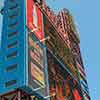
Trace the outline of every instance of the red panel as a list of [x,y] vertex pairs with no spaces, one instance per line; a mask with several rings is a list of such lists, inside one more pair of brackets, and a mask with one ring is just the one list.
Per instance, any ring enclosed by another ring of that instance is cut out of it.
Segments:
[[27,0],[27,25],[31,30],[32,28],[30,25],[30,23],[34,22],[33,21],[32,11],[33,9],[33,1],[31,0]]
[[64,100],[63,91],[63,89],[61,85],[59,84],[58,83],[56,88],[57,96],[58,100]]
[[73,93],[74,95],[75,100],[82,100],[80,96],[78,91],[77,90],[76,88]]
[[85,77],[86,75],[83,68],[81,66],[78,62],[76,62],[79,69],[82,73]]
[[50,96],[51,96],[50,100],[56,100],[55,97],[56,93],[55,92],[55,88],[54,87],[50,87]]
[[66,89],[65,87],[66,91],[66,96],[69,97],[71,93],[71,89],[69,85],[67,83],[66,85]]
[[37,13],[38,17],[37,15],[38,19],[38,23],[40,32],[43,33],[43,23],[42,25],[43,21],[43,17],[41,12],[37,7]]
[[33,0],[27,0],[27,25],[30,30],[33,31],[36,36],[41,40],[44,38],[43,31],[43,18],[41,17],[43,17],[42,14],[42,13],[38,7],[34,4]]

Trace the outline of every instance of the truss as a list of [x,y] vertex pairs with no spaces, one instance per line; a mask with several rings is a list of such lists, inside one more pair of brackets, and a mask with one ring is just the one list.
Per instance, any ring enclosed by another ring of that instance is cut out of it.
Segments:
[[38,99],[34,96],[32,96],[28,94],[27,93],[22,91],[22,90],[17,89],[17,90],[11,92],[7,94],[0,96],[0,100],[40,100]]

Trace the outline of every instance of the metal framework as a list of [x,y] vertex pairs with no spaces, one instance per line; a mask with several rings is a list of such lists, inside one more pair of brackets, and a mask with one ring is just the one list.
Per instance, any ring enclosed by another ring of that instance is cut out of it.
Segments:
[[35,97],[33,97],[25,92],[21,90],[17,89],[17,90],[11,92],[7,94],[0,96],[0,100],[36,100]]
[[[79,89],[80,96],[83,98],[84,98],[82,92],[79,80],[80,80],[79,77],[78,71],[75,70],[79,70],[76,64],[77,60],[77,57],[81,64],[79,65],[83,67],[83,69],[81,68],[84,74],[84,69],[81,57],[79,45],[78,45],[80,41],[79,40],[77,35],[75,30],[72,30],[73,25],[70,26],[70,22],[67,22],[67,20],[71,20],[71,18],[69,19],[66,18],[72,16],[68,16],[65,13],[68,11],[66,10],[60,12],[59,16],[55,15],[55,13],[48,7],[44,1],[45,0],[40,0],[40,3],[38,0],[34,0],[34,1],[36,5],[41,11],[45,16],[50,23],[49,31],[51,26],[52,26],[51,30],[54,30],[53,34],[50,32],[45,32],[47,36],[48,37],[45,37],[41,40],[39,42],[42,42],[46,40],[50,40],[48,41],[46,41],[46,49],[52,51],[49,53],[53,53],[54,54],[50,54],[55,58],[54,61],[54,62],[58,62],[61,67],[61,69],[66,70],[64,71],[68,72],[68,75],[65,75],[68,77],[66,80],[68,81],[68,78],[69,78],[70,84],[73,86],[74,86],[72,90],[76,87]],[[37,97],[37,96],[27,93],[22,90],[18,89],[15,90],[6,94],[0,96],[0,100],[42,100]],[[51,78],[51,80],[57,81],[56,84],[58,84],[60,79],[61,78],[62,78],[61,81],[63,81],[65,76],[64,75],[60,76],[60,73],[56,74],[54,78],[52,75],[50,77],[50,71],[49,73],[49,78]],[[55,97],[56,98],[51,100],[57,100],[56,96],[57,94],[54,90],[53,91],[51,86],[51,94],[49,96],[43,97],[44,100],[48,100],[47,98]],[[58,40],[60,41],[53,41],[52,36],[50,36],[54,34],[54,31],[56,35],[56,39],[53,36],[54,40]],[[3,7],[0,11],[1,15],[2,14],[4,13],[4,9]],[[29,32],[32,33],[37,30],[37,28],[33,30],[32,31],[28,29]],[[72,63],[73,60],[71,59],[67,60],[68,58],[72,58],[76,61]],[[61,15],[63,20],[65,18],[64,22],[61,22],[61,17]],[[45,30],[49,25],[45,25]],[[76,85],[72,85],[74,82],[78,84]],[[65,58],[65,55],[69,55],[67,54],[71,54],[68,57],[66,56]],[[69,60],[71,63],[72,64],[68,64],[68,63]],[[49,49],[50,45],[52,44],[54,44],[50,47]],[[61,50],[63,53],[64,54],[60,53]],[[53,58],[50,58],[50,62],[52,59]],[[75,69],[72,68],[74,65]],[[36,45],[38,42],[38,41],[36,41]],[[65,47],[62,47],[62,43],[63,45]],[[65,48],[66,49],[61,49],[61,48]],[[68,53],[66,52],[63,51],[68,51]],[[70,66],[65,66],[65,65],[69,65]],[[89,100],[91,99],[88,96]],[[65,14],[66,16],[62,16]],[[87,82],[86,80],[86,84],[87,86]],[[62,28],[66,27],[65,28],[65,29]],[[47,45],[47,44],[51,44],[49,45]],[[62,23],[62,27],[61,24],[61,23]],[[69,28],[68,30],[66,29]],[[50,49],[52,48],[53,48],[54,49]],[[70,71],[72,70],[73,72]],[[65,21],[66,19],[66,23]],[[75,43],[76,41],[76,45]],[[58,45],[58,49],[57,47]],[[59,73],[60,71],[61,71],[60,69]],[[77,78],[78,76],[78,80]],[[79,87],[77,87],[78,85]],[[73,100],[72,98],[71,100]],[[56,64],[55,65],[56,67]],[[50,79],[49,80],[50,82]]]

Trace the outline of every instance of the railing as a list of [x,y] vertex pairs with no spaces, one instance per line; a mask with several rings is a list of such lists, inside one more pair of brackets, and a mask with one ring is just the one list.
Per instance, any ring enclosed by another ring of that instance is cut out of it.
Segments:
[[49,21],[53,26],[62,40],[63,40],[68,48],[70,48],[69,43],[68,45],[68,41],[65,40],[63,34],[62,36],[63,32],[62,34],[62,28],[60,27],[58,27],[57,22],[57,18],[58,20],[57,15],[53,12],[54,11],[50,9],[49,6],[48,7],[44,1],[42,5],[41,5],[37,2],[36,4],[40,9],[44,15],[48,18]]

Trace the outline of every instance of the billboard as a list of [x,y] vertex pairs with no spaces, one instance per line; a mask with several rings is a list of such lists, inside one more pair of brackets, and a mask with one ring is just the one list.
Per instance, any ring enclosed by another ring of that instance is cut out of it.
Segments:
[[45,85],[44,78],[44,73],[36,66],[37,65],[31,62],[30,66],[31,68],[31,75],[33,79],[34,80],[38,82],[42,85]]
[[28,61],[29,75],[29,84],[32,88],[33,92],[35,89],[35,93],[36,93],[41,96],[44,97],[49,95],[48,84],[47,78],[48,80],[47,69],[45,63],[46,63],[46,59],[45,50],[43,44],[42,44],[44,39],[44,35],[43,22],[43,17],[42,13],[39,8],[39,6],[38,8],[35,2],[37,1],[33,0],[25,0],[27,1],[26,6],[27,4],[26,11],[27,9],[26,16],[27,20],[27,24],[26,24],[29,31],[28,32],[28,56],[29,54],[28,59],[29,57]]
[[30,52],[31,59],[32,57],[35,61],[36,62],[43,68],[44,67],[43,64],[44,63],[42,58],[43,56],[44,51],[43,50],[38,44],[36,44],[34,40],[33,41],[31,37],[29,37],[29,44],[31,49]]
[[29,66],[32,79],[41,86],[44,85],[45,85],[44,76],[44,67],[45,69],[44,64],[44,55],[43,57],[44,53],[44,49],[36,43],[35,42],[32,38],[32,37],[29,36]]
[[43,44],[40,42],[37,43],[38,40],[39,42],[39,40],[35,34],[28,34],[28,77],[29,75],[28,79],[29,85],[31,90],[40,96],[44,97],[43,98],[49,95],[48,76],[47,71],[46,58],[46,54],[45,54],[46,52]]
[[43,17],[42,13],[39,8],[35,5],[34,0],[27,0],[27,27],[32,31],[30,32],[34,32],[34,33],[38,38],[38,39],[42,40],[44,38],[43,31]]

